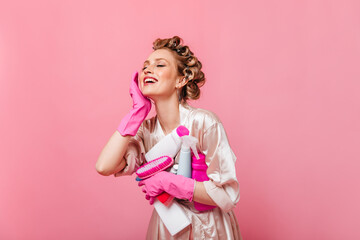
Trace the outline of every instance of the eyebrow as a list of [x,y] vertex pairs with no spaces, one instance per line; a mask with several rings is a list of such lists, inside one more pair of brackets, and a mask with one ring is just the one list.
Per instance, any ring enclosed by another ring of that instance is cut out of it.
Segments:
[[[164,58],[157,58],[154,60],[166,60],[164,61],[169,62]],[[149,60],[146,60],[144,63],[144,64],[149,62]]]

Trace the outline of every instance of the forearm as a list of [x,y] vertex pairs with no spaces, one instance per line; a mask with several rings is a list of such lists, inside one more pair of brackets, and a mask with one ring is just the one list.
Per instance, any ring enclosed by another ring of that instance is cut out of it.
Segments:
[[126,165],[125,158],[124,160],[124,155],[128,146],[129,142],[131,136],[122,136],[117,130],[111,137],[105,146],[100,154],[98,159],[96,163],[96,169],[101,175],[108,176],[117,172],[121,171]]
[[195,181],[195,188],[193,197],[193,201],[200,203],[206,204],[209,205],[217,206],[217,205],[210,197],[206,191],[205,187],[204,186],[203,182],[199,182]]

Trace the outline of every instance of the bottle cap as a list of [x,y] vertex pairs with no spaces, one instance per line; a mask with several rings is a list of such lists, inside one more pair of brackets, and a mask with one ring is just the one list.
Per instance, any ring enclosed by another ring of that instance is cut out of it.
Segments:
[[186,136],[184,135],[189,135],[189,131],[185,126],[179,125],[181,126],[177,127],[176,131],[179,137]]

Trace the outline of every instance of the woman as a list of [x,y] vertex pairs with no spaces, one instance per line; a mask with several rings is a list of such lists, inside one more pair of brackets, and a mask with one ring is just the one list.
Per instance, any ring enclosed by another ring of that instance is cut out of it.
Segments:
[[[203,109],[192,107],[185,102],[189,99],[198,99],[200,95],[200,88],[205,82],[204,74],[201,70],[203,64],[193,55],[188,46],[181,45],[182,39],[177,36],[172,38],[155,40],[153,44],[153,51],[145,62],[141,74],[135,73],[131,82],[130,93],[133,100],[133,108],[122,120],[119,126],[102,151],[96,164],[96,168],[99,173],[106,176],[113,175],[117,176],[130,175],[135,172],[138,167],[145,163],[144,155],[159,141],[179,125],[183,125],[189,129],[191,135],[198,139],[197,149],[205,155],[208,168],[207,173],[210,181],[201,182],[165,171],[141,182],[146,198],[152,204],[156,196],[165,190],[175,197],[189,218],[192,224],[174,236],[169,233],[154,209],[147,232],[147,239],[241,239],[239,228],[235,215],[232,210],[239,199],[239,185],[236,177],[235,164],[236,158],[229,145],[225,131],[221,122],[215,114]],[[208,211],[200,212],[194,209],[193,201],[218,207]],[[153,118],[145,120],[151,108],[150,98],[154,102],[157,114]],[[175,158],[175,164],[179,163],[178,154]]]

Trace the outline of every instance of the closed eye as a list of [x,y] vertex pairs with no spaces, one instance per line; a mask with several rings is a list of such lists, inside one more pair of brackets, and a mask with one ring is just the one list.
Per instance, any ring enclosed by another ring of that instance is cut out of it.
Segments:
[[[166,65],[157,65],[157,67],[164,67]],[[146,68],[147,67],[143,67],[142,70],[145,70]]]

